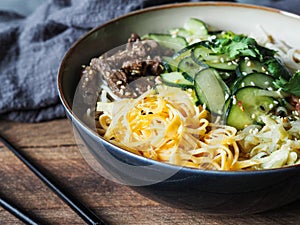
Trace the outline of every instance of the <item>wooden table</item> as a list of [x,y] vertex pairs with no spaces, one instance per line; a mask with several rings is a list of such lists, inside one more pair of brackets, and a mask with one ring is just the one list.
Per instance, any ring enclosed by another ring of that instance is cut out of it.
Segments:
[[[10,122],[0,122],[0,130],[12,141],[18,146],[35,162],[45,168],[79,199],[111,225],[150,225],[203,224],[207,225],[230,224],[273,224],[300,224],[300,201],[291,204],[275,210],[260,214],[244,216],[214,216],[201,213],[183,211],[165,206],[152,201],[138,194],[129,188],[105,179],[96,173],[88,164],[82,156],[76,144],[72,127],[69,121],[64,119],[41,123],[29,124]],[[44,224],[67,225],[86,224],[46,186],[0,142],[0,193],[30,214],[36,215]],[[13,225],[24,224],[0,207],[0,225]]]

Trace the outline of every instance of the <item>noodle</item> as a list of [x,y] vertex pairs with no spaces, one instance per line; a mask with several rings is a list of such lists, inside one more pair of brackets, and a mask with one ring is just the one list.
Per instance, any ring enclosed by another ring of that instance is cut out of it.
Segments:
[[[105,132],[104,138],[118,144],[119,145],[130,151],[149,158],[173,164],[198,168],[208,168],[225,170],[229,170],[233,168],[239,156],[239,151],[234,137],[236,133],[236,128],[223,125],[216,125],[210,122],[210,114],[200,106],[195,106],[191,99],[185,91],[170,87],[164,86],[157,86],[157,94],[154,90],[150,90],[143,95],[136,99],[129,99],[108,103],[98,102],[98,111],[103,111],[103,108],[110,109],[99,116],[99,122]],[[113,112],[117,110],[117,114]]]

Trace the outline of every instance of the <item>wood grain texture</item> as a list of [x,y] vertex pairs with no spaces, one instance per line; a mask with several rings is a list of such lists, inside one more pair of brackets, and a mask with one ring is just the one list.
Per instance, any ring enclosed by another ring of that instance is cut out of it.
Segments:
[[[135,225],[192,225],[196,224],[215,225],[232,224],[237,225],[260,224],[270,225],[277,224],[300,224],[300,201],[275,210],[256,215],[240,216],[214,216],[197,212],[183,211],[162,205],[148,199],[138,194],[129,188],[105,179],[99,175],[90,167],[82,156],[77,146],[69,120],[63,119],[43,123],[29,124],[10,122],[0,122],[0,130],[35,162],[44,168],[60,181],[62,185],[111,225],[118,225],[122,224]],[[0,142],[0,193],[30,214],[38,218],[44,224],[69,225],[86,224],[77,215],[54,194]],[[18,225],[24,224],[0,207],[0,225]]]

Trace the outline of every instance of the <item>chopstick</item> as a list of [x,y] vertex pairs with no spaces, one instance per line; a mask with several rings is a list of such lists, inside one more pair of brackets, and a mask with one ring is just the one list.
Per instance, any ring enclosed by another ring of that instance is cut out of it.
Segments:
[[41,169],[34,165],[34,163],[29,160],[25,155],[14,146],[1,134],[0,135],[0,141],[20,159],[38,178],[42,181],[59,197],[71,208],[88,224],[95,225],[106,225],[106,223],[93,212],[88,208],[80,202],[73,196],[61,187],[57,183],[54,178],[41,172]]
[[40,223],[36,221],[32,218],[27,215],[20,209],[16,207],[16,206],[9,202],[5,199],[1,197],[0,198],[0,206],[2,207],[19,219],[26,224],[31,225],[36,225],[40,224]]

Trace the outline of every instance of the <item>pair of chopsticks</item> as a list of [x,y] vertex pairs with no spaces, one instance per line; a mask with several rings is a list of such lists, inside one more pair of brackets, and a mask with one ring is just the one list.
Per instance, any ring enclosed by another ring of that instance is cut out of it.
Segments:
[[[106,225],[106,223],[93,212],[65,190],[61,187],[58,184],[51,176],[44,173],[38,167],[34,165],[34,163],[27,159],[25,155],[8,141],[4,136],[0,134],[0,141],[20,159],[38,178],[42,181],[68,205],[78,215],[88,224],[95,225]],[[25,212],[19,209],[14,205],[9,202],[4,198],[0,197],[0,206],[1,206],[22,221],[27,224],[32,225],[36,225],[40,223],[36,221],[30,216],[25,214]]]

